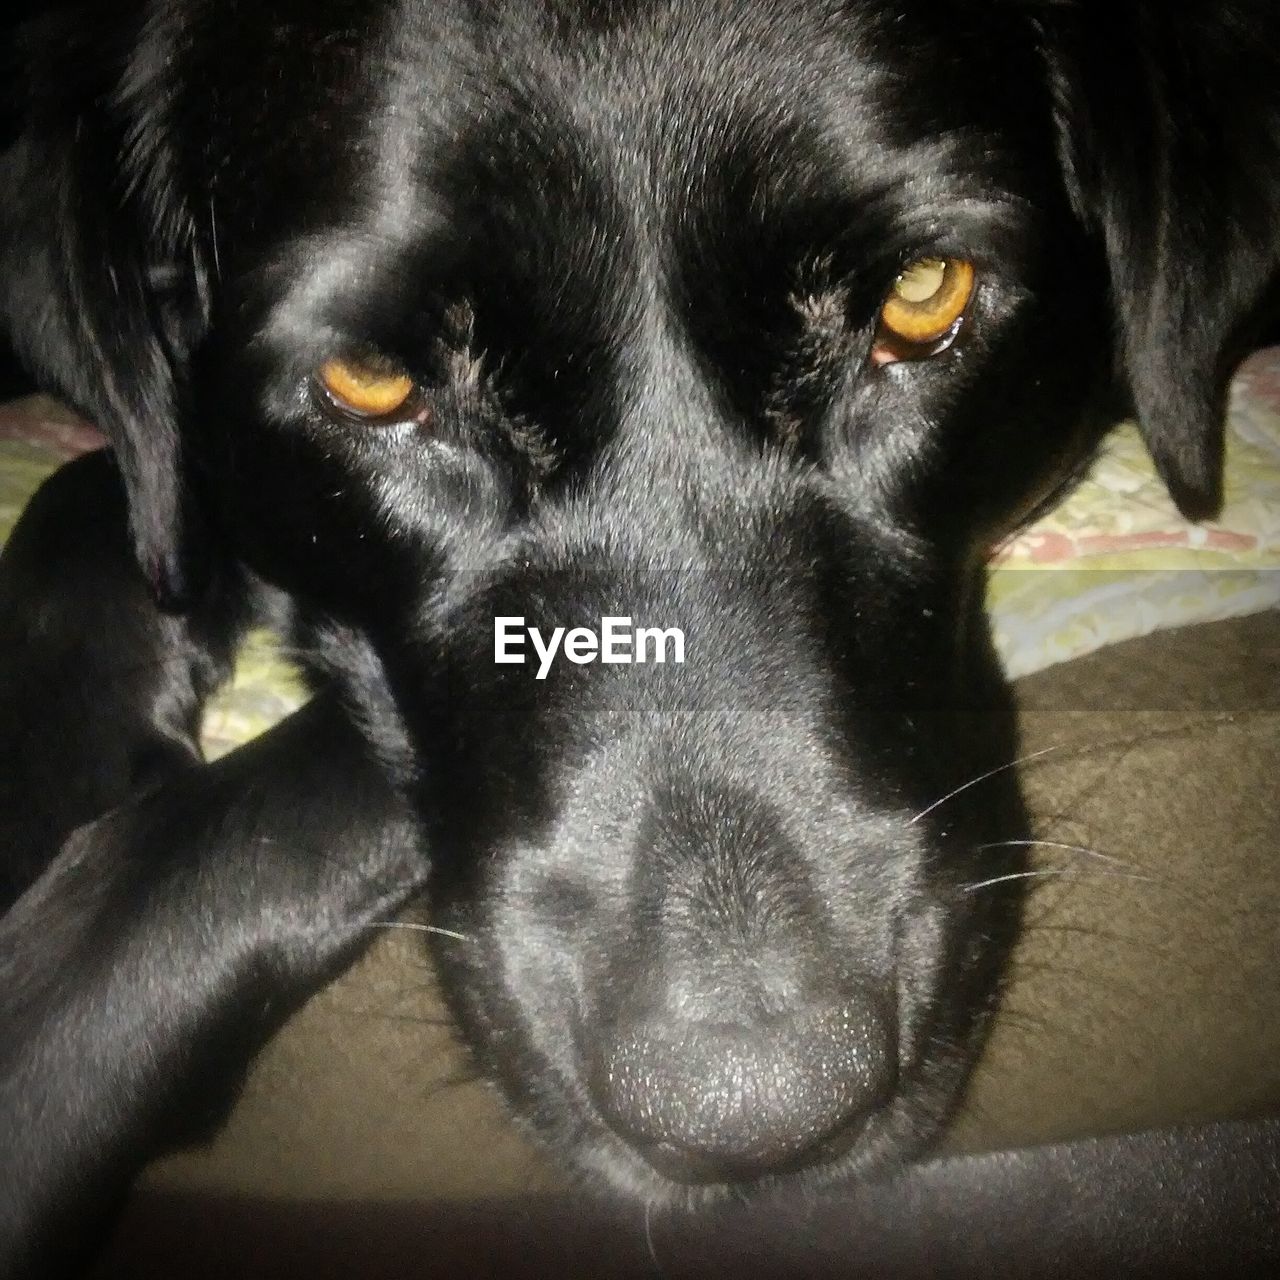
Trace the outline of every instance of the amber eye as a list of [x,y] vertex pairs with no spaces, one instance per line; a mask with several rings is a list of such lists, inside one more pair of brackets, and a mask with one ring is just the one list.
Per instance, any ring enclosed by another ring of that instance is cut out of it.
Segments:
[[406,405],[414,390],[414,381],[403,369],[388,361],[377,359],[331,358],[322,363],[317,370],[317,379],[332,401],[341,409],[355,416],[372,418],[389,416]]
[[951,336],[966,310],[973,295],[975,284],[975,271],[972,264],[962,259],[921,259],[909,265],[897,278],[880,314],[880,341],[892,347],[895,343],[912,348],[929,348]]

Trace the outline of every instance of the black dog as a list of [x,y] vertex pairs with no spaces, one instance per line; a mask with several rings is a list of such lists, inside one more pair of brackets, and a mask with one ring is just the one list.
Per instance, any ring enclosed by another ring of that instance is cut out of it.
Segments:
[[[1136,411],[1160,471],[1188,514],[1216,505],[1224,379],[1276,301],[1280,176],[1280,22],[1271,3],[1153,4],[603,1],[591,3],[116,2],[64,6],[23,31],[21,127],[1,165],[4,317],[26,364],[105,427],[116,450],[53,481],[4,558],[7,802],[13,817],[17,900],[0,926],[0,1101],[11,1136],[0,1230],[12,1258],[50,1260],[156,1149],[211,1124],[246,1057],[297,1003],[350,959],[370,922],[427,884],[436,924],[468,938],[436,949],[462,1031],[521,1117],[576,1168],[643,1196],[876,1172],[923,1150],[947,1121],[982,1041],[1020,916],[1025,821],[1013,772],[1013,719],[980,609],[984,551],[1072,479],[1117,411]],[[193,762],[192,722],[245,625],[267,612],[311,658],[320,694],[298,717],[214,767]],[[520,617],[543,634],[620,619],[685,637],[684,663],[604,664],[582,636],[546,668],[496,661],[495,620]],[[48,711],[27,693],[54,680],[56,652],[90,653],[104,705],[80,685]],[[85,779],[73,803],[25,784],[71,768]],[[122,479],[138,573],[109,541],[123,523],[113,465]]]

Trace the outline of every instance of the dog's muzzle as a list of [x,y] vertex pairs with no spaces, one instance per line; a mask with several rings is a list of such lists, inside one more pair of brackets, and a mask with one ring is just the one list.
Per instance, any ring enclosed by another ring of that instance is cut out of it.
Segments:
[[605,1122],[662,1175],[682,1183],[741,1182],[831,1158],[856,1140],[866,1120],[890,1098],[897,1078],[896,1011],[880,980],[854,973],[825,942],[830,930],[801,858],[764,804],[740,804],[735,821],[709,822],[705,804],[668,795],[660,813],[640,825],[648,854],[639,865],[654,869],[636,891],[631,910],[643,957],[613,966],[604,983],[592,1043],[579,1046],[588,1090]]

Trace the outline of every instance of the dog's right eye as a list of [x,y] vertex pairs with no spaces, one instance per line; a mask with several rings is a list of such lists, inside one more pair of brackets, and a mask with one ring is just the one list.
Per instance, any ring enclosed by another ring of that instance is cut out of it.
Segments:
[[398,414],[407,407],[415,391],[415,381],[403,368],[384,358],[360,358],[334,357],[324,361],[316,370],[316,381],[330,402],[343,412],[362,419],[384,419]]
[[913,261],[899,275],[881,309],[878,334],[872,357],[874,364],[885,364],[906,359],[918,359],[938,354],[949,346],[962,325],[975,291],[976,275],[973,265],[962,259],[931,259]]

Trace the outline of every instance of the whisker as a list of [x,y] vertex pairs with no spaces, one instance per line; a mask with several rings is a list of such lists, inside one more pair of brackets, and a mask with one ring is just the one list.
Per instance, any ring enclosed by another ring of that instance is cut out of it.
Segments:
[[1021,880],[1051,878],[1073,878],[1086,879],[1096,877],[1102,877],[1126,879],[1147,883],[1154,883],[1152,877],[1141,874],[1123,871],[1096,871],[1084,873],[1068,868],[1054,868],[1011,873],[962,886],[962,891],[968,893],[1005,883]]
[[987,843],[977,846],[977,851],[982,851],[999,848],[1046,848],[1070,852],[1089,857],[1116,867],[1134,868],[1145,871],[1140,865],[1129,860],[1122,859],[1087,846],[1058,841],[1035,839],[1014,839]]
[[652,1213],[653,1205],[652,1200],[646,1199],[644,1207],[644,1233],[649,1256],[656,1272],[660,1276],[665,1275],[656,1251],[652,1228]]
[[222,270],[220,260],[217,219],[212,195],[209,202],[210,239],[212,248],[214,272],[214,277],[219,283],[222,279]]
[[459,1070],[451,1072],[432,1081],[424,1087],[420,1095],[424,1099],[436,1099],[449,1094],[457,1090],[469,1087],[481,1081],[482,1077],[478,1071],[467,1071]]
[[932,803],[909,820],[909,825],[914,824],[950,800],[969,789],[994,776],[1060,750],[1062,744],[1056,744],[998,766],[961,785]]
[[1037,1035],[1046,1034],[1053,1026],[1045,1016],[1003,1005],[996,1016],[995,1022],[1001,1027]]
[[366,927],[373,928],[399,929],[436,934],[467,943],[472,943],[476,940],[472,936],[442,927],[411,922],[397,921],[372,921]]

